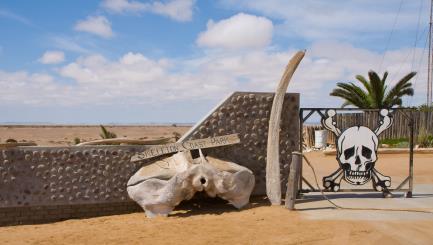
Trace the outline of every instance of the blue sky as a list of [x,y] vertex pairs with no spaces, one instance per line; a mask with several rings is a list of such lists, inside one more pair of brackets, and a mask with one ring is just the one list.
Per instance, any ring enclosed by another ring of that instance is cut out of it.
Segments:
[[103,123],[195,122],[232,91],[273,91],[288,61],[296,50],[307,49],[307,54],[293,78],[288,91],[301,93],[301,105],[310,107],[340,106],[341,100],[327,96],[337,82],[353,81],[356,74],[366,75],[368,70],[389,71],[391,84],[413,69],[418,72],[414,81],[416,96],[404,100],[406,106],[424,104],[426,91],[426,48],[429,0],[402,1],[398,0],[295,1],[281,0],[256,1],[252,0],[221,0],[217,1],[191,0],[146,1],[118,0],[47,1],[4,0],[0,2],[0,104],[1,122]]

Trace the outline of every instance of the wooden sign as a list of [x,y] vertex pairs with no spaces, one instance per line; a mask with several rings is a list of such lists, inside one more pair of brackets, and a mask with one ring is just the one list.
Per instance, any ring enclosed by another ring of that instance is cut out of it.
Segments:
[[163,145],[154,146],[149,149],[135,155],[131,159],[131,161],[134,162],[155,157],[158,156],[170,153],[188,150],[207,148],[236,144],[240,142],[238,134],[229,134],[231,135],[220,136],[212,138],[200,139],[182,142]]

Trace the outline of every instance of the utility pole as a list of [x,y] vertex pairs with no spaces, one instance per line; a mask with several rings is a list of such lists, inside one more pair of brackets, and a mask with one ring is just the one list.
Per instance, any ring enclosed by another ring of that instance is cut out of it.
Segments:
[[432,98],[433,94],[432,93],[432,89],[433,85],[432,84],[432,27],[433,21],[432,17],[433,11],[433,0],[431,0],[430,11],[429,33],[429,41],[428,60],[428,69],[427,88],[427,98],[426,105],[428,106],[432,106]]

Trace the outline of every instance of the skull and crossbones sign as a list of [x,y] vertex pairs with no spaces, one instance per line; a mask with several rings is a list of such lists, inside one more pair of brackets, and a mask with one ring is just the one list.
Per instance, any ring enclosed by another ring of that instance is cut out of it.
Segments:
[[393,119],[389,115],[389,111],[383,108],[380,112],[381,117],[378,128],[373,131],[369,128],[362,126],[355,126],[348,128],[342,132],[336,125],[334,118],[336,114],[336,110],[330,110],[326,111],[327,117],[322,119],[322,125],[327,129],[334,133],[337,138],[337,160],[340,168],[330,175],[323,178],[323,185],[327,190],[336,191],[340,190],[340,183],[343,178],[347,182],[353,185],[363,185],[372,179],[373,188],[378,191],[388,192],[387,188],[391,186],[391,178],[382,174],[375,169],[375,164],[377,160],[378,136],[384,131],[391,126]]

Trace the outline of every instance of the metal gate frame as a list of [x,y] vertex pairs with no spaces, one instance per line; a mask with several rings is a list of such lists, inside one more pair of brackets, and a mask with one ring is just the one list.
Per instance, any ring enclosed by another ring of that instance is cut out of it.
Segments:
[[[405,196],[409,198],[412,197],[413,187],[413,160],[414,138],[414,122],[413,118],[412,113],[414,109],[408,108],[390,108],[391,114],[400,113],[409,121],[408,125],[410,129],[409,146],[409,164],[408,175],[396,188],[392,189],[388,189],[388,191],[393,192],[406,192]],[[316,113],[322,118],[320,119],[326,118],[325,113],[327,110],[344,111],[351,111],[374,112],[379,112],[381,109],[369,109],[347,108],[300,108],[299,115],[299,151],[302,155],[303,149],[303,143],[304,139],[303,134],[303,126],[305,121],[309,118]],[[321,191],[317,189],[304,178],[303,171],[302,162],[300,168],[299,189],[299,193],[319,192]],[[372,189],[340,189],[339,192],[370,192],[376,190]],[[303,189],[303,182],[307,185],[309,189]],[[403,188],[403,186],[409,182],[409,188]],[[305,117],[304,112],[309,112]]]

